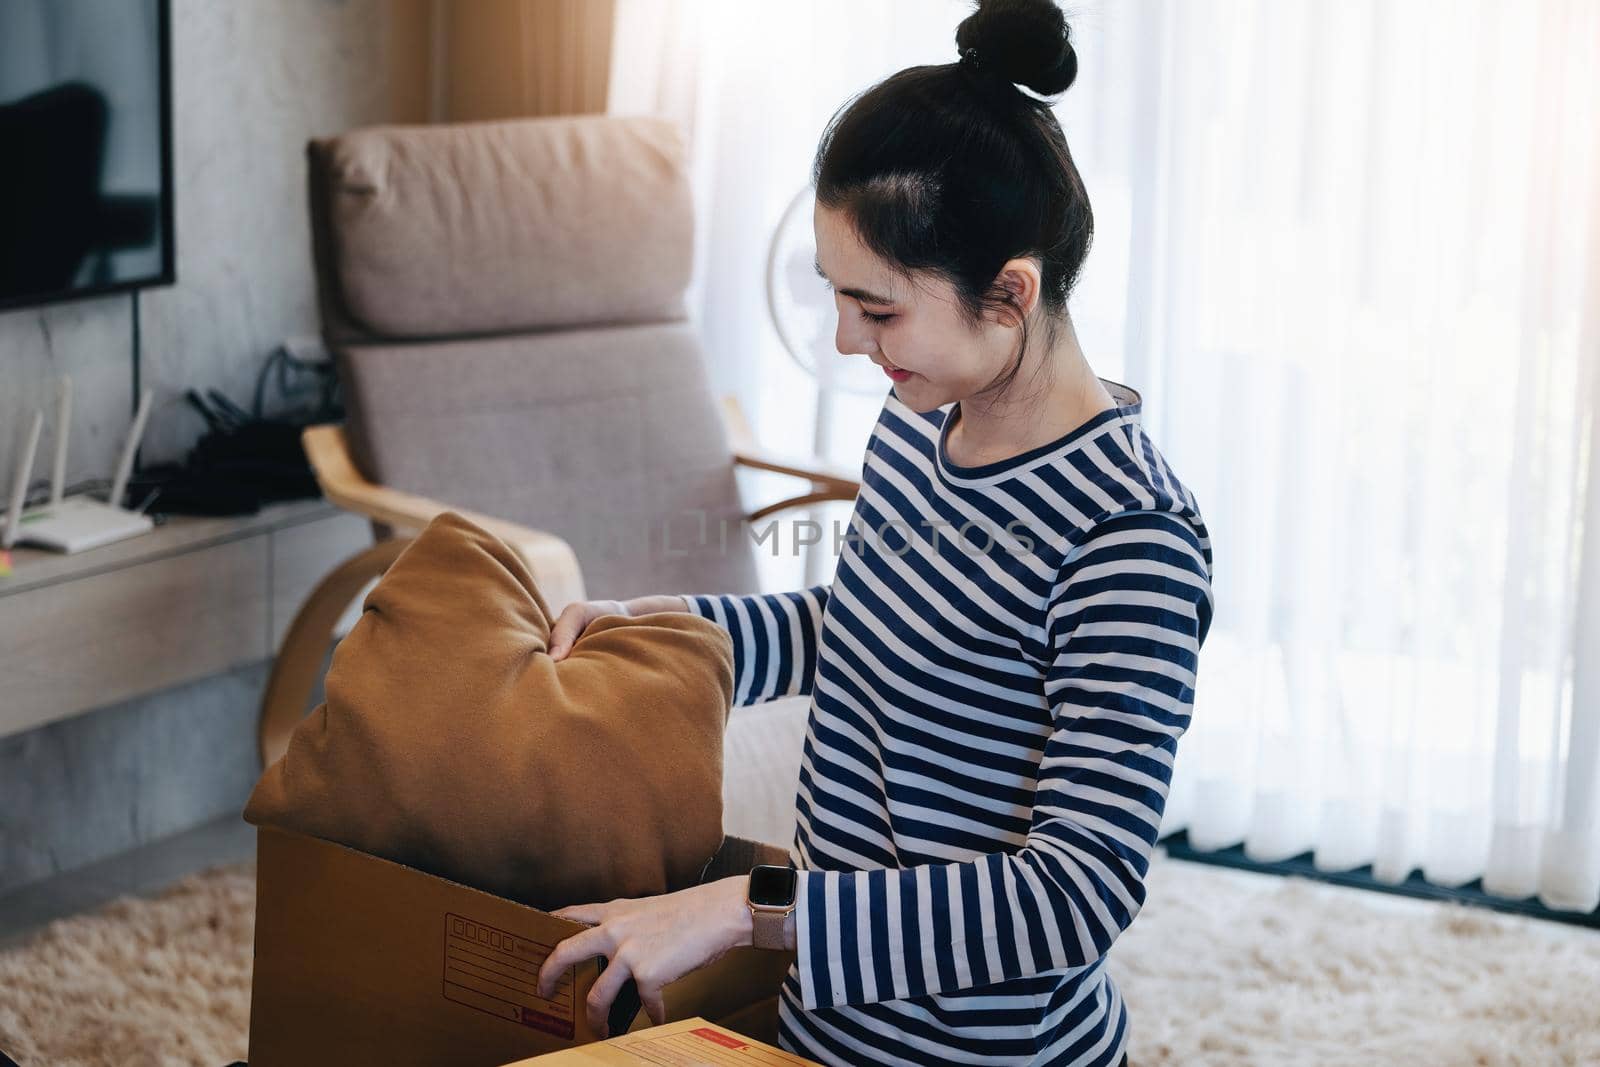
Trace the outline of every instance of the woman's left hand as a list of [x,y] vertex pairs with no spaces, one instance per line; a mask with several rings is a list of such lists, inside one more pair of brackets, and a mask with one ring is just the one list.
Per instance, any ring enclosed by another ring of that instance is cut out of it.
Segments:
[[640,999],[652,1022],[659,1025],[665,1017],[661,989],[676,979],[723,956],[731,948],[751,944],[752,918],[745,901],[748,877],[732,876],[675,892],[645,898],[622,898],[605,903],[570,906],[551,912],[558,917],[597,925],[567,937],[554,948],[538,972],[539,995],[550,998],[564,970],[582,960],[603,955],[609,962],[588,993],[585,1006],[590,1028],[602,1038],[608,1037],[607,1016],[622,985],[632,976],[636,981]]

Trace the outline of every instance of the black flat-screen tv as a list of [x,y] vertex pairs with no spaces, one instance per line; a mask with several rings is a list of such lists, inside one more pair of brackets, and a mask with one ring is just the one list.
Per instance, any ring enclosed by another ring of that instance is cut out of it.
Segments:
[[175,280],[172,165],[170,21],[169,0],[0,0],[0,293],[0,308],[15,308],[170,283]]

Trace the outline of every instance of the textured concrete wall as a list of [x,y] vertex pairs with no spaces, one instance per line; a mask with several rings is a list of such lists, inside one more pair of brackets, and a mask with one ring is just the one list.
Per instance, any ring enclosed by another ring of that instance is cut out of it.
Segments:
[[256,711],[268,668],[264,665],[241,669],[0,740],[0,893],[197,825],[222,814],[240,811],[258,775],[255,731]]

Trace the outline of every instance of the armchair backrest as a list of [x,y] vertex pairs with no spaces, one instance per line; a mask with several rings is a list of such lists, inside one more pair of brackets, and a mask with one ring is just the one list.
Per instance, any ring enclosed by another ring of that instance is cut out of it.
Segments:
[[427,126],[376,126],[308,143],[309,195],[318,296],[324,336],[338,364],[352,449],[365,475],[376,482],[556,533],[574,546],[590,597],[623,598],[655,592],[755,592],[757,580],[730,450],[683,300],[692,265],[693,218],[681,138],[674,124],[653,118],[576,116]]

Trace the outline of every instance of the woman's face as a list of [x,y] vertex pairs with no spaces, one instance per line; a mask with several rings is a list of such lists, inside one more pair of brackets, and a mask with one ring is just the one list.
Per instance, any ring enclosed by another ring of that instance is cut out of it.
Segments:
[[[986,318],[976,332],[962,323],[950,284],[930,277],[912,284],[892,273],[874,253],[862,245],[852,224],[841,212],[818,205],[813,215],[818,267],[834,293],[838,317],[835,346],[842,355],[862,355],[884,368],[898,400],[921,413],[975,394],[1005,369],[1019,341],[1019,327]],[[1024,310],[1030,314],[1038,297],[1038,269],[1030,260],[1010,260],[1002,271],[1002,282],[1013,287]]]

